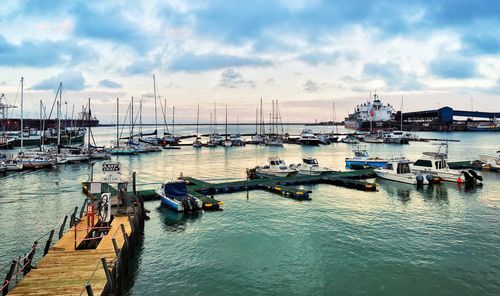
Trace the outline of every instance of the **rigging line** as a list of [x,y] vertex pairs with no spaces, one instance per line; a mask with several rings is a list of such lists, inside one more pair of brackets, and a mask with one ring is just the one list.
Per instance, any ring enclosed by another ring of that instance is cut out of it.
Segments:
[[127,121],[128,115],[130,111],[130,104],[129,102],[128,108],[126,112],[126,114],[123,122],[122,129],[120,133],[119,138],[121,138],[123,133],[126,121]]

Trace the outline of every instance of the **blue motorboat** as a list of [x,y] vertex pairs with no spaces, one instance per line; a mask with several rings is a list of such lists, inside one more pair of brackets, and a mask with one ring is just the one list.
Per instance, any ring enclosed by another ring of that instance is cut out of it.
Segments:
[[[353,150],[354,157],[348,158],[345,159],[346,167],[350,169],[361,169],[369,167],[375,168],[379,168],[384,167],[384,165],[390,161],[390,159],[385,159],[377,157],[370,157],[366,149],[361,145],[356,145]],[[401,156],[396,159],[402,158]]]
[[183,181],[174,181],[161,184],[156,190],[156,193],[160,196],[161,200],[161,204],[170,208],[176,211],[180,212],[201,210],[203,206],[203,202],[199,199],[189,194],[187,190],[186,183]]

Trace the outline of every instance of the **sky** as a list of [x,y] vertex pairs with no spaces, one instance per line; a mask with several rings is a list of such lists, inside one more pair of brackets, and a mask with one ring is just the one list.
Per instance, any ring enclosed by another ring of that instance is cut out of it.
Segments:
[[158,95],[163,103],[166,98],[169,122],[174,104],[176,122],[195,122],[196,108],[200,104],[200,121],[208,122],[216,101],[219,122],[228,104],[229,121],[252,122],[261,97],[264,103],[264,114],[271,112],[271,100],[278,100],[283,122],[332,120],[335,101],[337,119],[341,120],[357,105],[374,93],[397,110],[411,111],[433,109],[447,105],[457,109],[500,112],[500,2],[455,0],[413,1],[294,0],[266,1],[196,1],[164,0],[133,1],[111,0],[103,1],[3,0],[0,12],[0,92],[5,94],[8,103],[19,105],[19,80],[24,77],[25,108],[28,117],[38,117],[40,100],[50,108],[59,82],[63,82],[63,113],[80,110],[90,97],[94,115],[103,123],[114,122],[116,117],[116,98],[120,98],[120,111],[122,119],[132,98],[135,98],[135,112],[142,98],[144,121],[154,122],[153,73],[156,78]]

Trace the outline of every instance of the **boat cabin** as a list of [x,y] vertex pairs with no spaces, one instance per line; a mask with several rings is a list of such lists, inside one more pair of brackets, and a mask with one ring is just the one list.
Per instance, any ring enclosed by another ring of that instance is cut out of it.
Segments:
[[318,166],[319,164],[317,160],[313,158],[303,158],[303,163],[307,165],[314,166]]
[[411,172],[409,164],[409,162],[389,162],[384,165],[383,169],[393,171],[397,173],[398,174],[408,174]]
[[431,169],[449,169],[446,157],[446,155],[442,153],[426,152],[424,154],[425,158],[418,159],[413,165],[414,166],[423,167]]

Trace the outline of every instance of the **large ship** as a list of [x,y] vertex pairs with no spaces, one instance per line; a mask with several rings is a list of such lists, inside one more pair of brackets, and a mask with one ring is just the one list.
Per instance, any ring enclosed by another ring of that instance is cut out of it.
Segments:
[[395,119],[395,110],[390,104],[384,105],[376,94],[371,97],[364,103],[356,106],[353,113],[348,115],[344,123],[346,128],[364,131],[388,129],[391,128],[392,124]]

